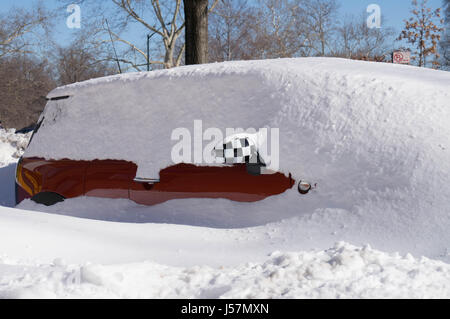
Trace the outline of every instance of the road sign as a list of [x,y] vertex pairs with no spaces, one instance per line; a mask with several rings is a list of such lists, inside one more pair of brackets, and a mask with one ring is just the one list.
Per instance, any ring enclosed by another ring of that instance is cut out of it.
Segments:
[[410,62],[410,51],[394,51],[393,54],[393,63],[398,64],[409,64]]

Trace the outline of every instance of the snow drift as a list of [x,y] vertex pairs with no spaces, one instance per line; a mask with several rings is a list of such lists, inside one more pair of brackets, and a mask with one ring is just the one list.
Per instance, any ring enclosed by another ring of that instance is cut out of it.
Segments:
[[[295,190],[252,204],[206,199],[169,201],[148,211],[175,217],[173,222],[189,219],[188,224],[226,228],[255,226],[294,217],[300,217],[298,248],[311,248],[309,237],[314,237],[314,247],[326,248],[338,237],[353,243],[370,243],[383,250],[397,250],[448,259],[450,216],[449,212],[450,184],[450,140],[449,73],[407,66],[326,58],[303,58],[240,62],[234,62],[184,67],[148,73],[127,74],[88,81],[56,89],[48,97],[71,95],[70,99],[49,102],[44,113],[46,120],[25,155],[49,158],[94,159],[127,159],[138,163],[138,176],[153,177],[163,168],[172,164],[170,158],[172,130],[179,127],[192,128],[194,119],[201,119],[205,127],[280,128],[280,171],[318,183],[318,191],[301,197]],[[319,228],[308,229],[306,225],[312,218]]]
[[[69,100],[50,101],[43,115],[47,118],[25,155],[59,159],[125,158],[138,163],[141,176],[154,174],[170,164],[171,130],[177,127],[192,128],[194,118],[203,120],[204,127],[280,127],[280,170],[318,183],[318,189],[302,197],[295,190],[255,203],[238,203],[223,199],[192,199],[174,200],[152,207],[141,206],[127,200],[114,200],[79,197],[48,208],[26,200],[16,209],[0,207],[0,297],[46,297],[261,298],[393,298],[449,298],[450,284],[450,241],[450,109],[449,100],[450,77],[448,73],[406,66],[322,58],[309,58],[225,63],[187,67],[148,73],[129,74],[88,81],[57,89],[48,96],[74,95]],[[12,165],[2,169],[1,185],[13,185],[13,169]],[[11,158],[16,149],[7,147],[1,155]],[[9,200],[2,187],[2,199]],[[121,122],[117,122],[117,114],[122,114]]]
[[16,134],[14,129],[0,129],[0,206],[15,207],[15,188],[14,186],[15,180],[16,162],[22,155],[28,143],[31,133],[23,134]]
[[[410,254],[386,253],[373,249],[368,245],[356,247],[347,243],[339,242],[324,250],[313,250],[301,251],[297,250],[298,238],[292,237],[301,225],[294,219],[259,227],[236,229],[215,229],[182,225],[121,223],[98,221],[0,207],[0,298],[450,298],[450,265],[440,261],[414,257]],[[97,209],[105,214],[114,212],[113,206],[105,201],[98,203]],[[93,211],[95,199],[84,199],[83,203]],[[82,205],[77,205],[81,212],[85,211]]]
[[27,146],[31,133],[23,134],[16,134],[15,129],[10,129],[6,130],[4,129],[0,129],[0,167],[1,167],[17,162],[18,158],[23,155],[24,151]]
[[236,267],[225,267],[215,268],[206,266],[184,267],[171,267],[149,262],[118,265],[104,265],[90,264],[74,265],[57,258],[50,264],[39,264],[15,260],[10,258],[0,258],[0,298],[194,298],[398,298],[450,298],[450,265],[424,258],[416,259],[409,255],[388,254],[374,250],[367,246],[360,248],[344,243],[339,243],[326,251],[294,252],[286,253],[274,252],[264,262],[243,264]]

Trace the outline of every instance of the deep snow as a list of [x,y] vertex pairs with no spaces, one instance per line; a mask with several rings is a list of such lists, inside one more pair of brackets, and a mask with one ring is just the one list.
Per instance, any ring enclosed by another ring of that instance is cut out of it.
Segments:
[[15,129],[9,129],[7,130],[2,128],[0,131],[0,167],[6,166],[10,164],[13,164],[22,156],[30,138],[32,133],[22,134],[15,134]]
[[55,89],[48,97],[72,95],[70,99],[50,102],[44,113],[46,119],[26,152],[27,156],[80,159],[108,158],[132,160],[138,164],[138,177],[155,178],[161,168],[171,165],[171,147],[176,143],[170,139],[174,129],[184,127],[192,130],[195,120],[203,120],[203,128],[280,128],[280,171],[292,173],[295,179],[304,179],[319,183],[317,191],[301,197],[295,189],[256,203],[239,203],[226,200],[176,200],[148,209],[150,217],[145,220],[224,228],[251,227],[297,217],[296,249],[327,248],[338,238],[359,245],[369,242],[380,250],[405,252],[448,260],[450,216],[449,212],[450,184],[450,73],[408,66],[328,58],[300,58],[256,61],[232,62],[183,67],[147,73],[135,73],[96,79]]
[[148,262],[114,265],[99,265],[95,264],[71,265],[60,259],[55,259],[52,263],[46,264],[27,263],[7,258],[0,259],[0,298],[162,298],[409,298],[449,298],[450,265],[424,258],[416,259],[409,255],[387,254],[372,249],[368,246],[360,248],[343,243],[339,243],[325,251],[305,252],[273,253],[260,263],[251,262],[237,266],[213,268],[208,266],[174,267]]
[[[129,201],[86,198],[71,199],[49,208],[25,201],[16,209],[0,208],[0,295],[14,297],[322,297],[449,297],[450,285],[449,271],[450,215],[448,200],[450,193],[450,120],[449,95],[450,77],[448,73],[403,66],[332,59],[282,59],[270,61],[238,62],[186,67],[161,72],[134,74],[86,82],[55,90],[50,96],[72,94],[76,89],[116,110],[108,101],[136,102],[128,95],[121,97],[113,92],[121,87],[139,91],[149,82],[161,94],[152,101],[175,103],[179,98],[172,92],[183,84],[183,100],[201,104],[205,107],[181,124],[192,127],[191,119],[196,117],[212,124],[222,118],[207,119],[210,115],[205,108],[214,108],[234,101],[248,105],[258,104],[264,112],[254,120],[249,116],[240,122],[223,124],[232,127],[280,127],[281,169],[318,182],[319,189],[303,197],[293,190],[257,203],[237,203],[226,200],[192,199],[171,201],[154,207],[144,207]],[[142,148],[148,135],[125,134],[123,122],[112,131],[97,130],[85,146],[89,156],[106,150],[100,146],[117,141],[116,151],[132,142]],[[78,147],[56,146],[44,126],[37,135],[27,154],[59,158],[77,152]],[[80,104],[64,110],[59,116],[80,116]],[[145,116],[137,121],[131,108],[125,121],[134,121],[137,127],[146,121]],[[14,173],[11,166],[0,172],[6,177]],[[205,87],[209,104],[197,91]],[[95,148],[106,135],[112,140]],[[163,129],[160,143],[170,143],[170,134],[166,142]],[[180,107],[180,115],[186,115],[186,108]],[[138,78],[145,78],[143,84],[136,85]],[[70,128],[61,135],[76,133]],[[100,95],[99,87],[110,93]],[[1,200],[10,201],[9,195],[2,196]],[[73,144],[82,141],[75,136]],[[87,112],[93,117],[96,109]],[[147,162],[141,172],[149,169]]]
[[15,206],[15,191],[14,186],[16,163],[17,161],[24,152],[32,133],[22,134],[15,134],[15,129],[4,130],[6,129],[0,129],[0,201],[0,206],[13,207]]

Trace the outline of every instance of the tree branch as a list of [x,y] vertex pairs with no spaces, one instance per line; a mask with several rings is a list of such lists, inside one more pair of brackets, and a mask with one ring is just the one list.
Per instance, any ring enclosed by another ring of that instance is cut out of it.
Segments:
[[216,6],[218,4],[219,0],[215,0],[214,3],[213,3],[208,11],[208,14],[212,12]]
[[183,44],[182,48],[181,48],[179,53],[176,59],[176,64],[174,65],[178,66],[180,65],[183,54],[185,50],[185,44]]
[[164,37],[164,34],[160,31],[143,20],[135,11],[131,6],[130,0],[121,0],[120,2],[117,0],[112,0],[113,3],[127,12],[129,16],[130,16],[140,23],[144,25],[147,28]]

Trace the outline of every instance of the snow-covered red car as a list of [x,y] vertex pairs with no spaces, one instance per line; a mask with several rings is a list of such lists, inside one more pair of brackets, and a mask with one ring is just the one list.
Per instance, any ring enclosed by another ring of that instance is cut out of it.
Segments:
[[[47,105],[35,129],[27,150],[18,163],[16,179],[16,203],[28,198],[38,203],[51,205],[69,198],[84,196],[130,199],[141,204],[151,205],[182,198],[222,198],[244,202],[258,201],[284,192],[294,186],[295,182],[291,174],[271,170],[269,175],[260,172],[266,165],[259,154],[257,147],[249,144],[249,138],[238,134],[235,141],[243,141],[240,148],[224,150],[230,142],[225,142],[224,135],[214,141],[212,152],[218,152],[217,147],[221,148],[221,157],[231,153],[232,160],[217,164],[206,163],[198,159],[173,161],[174,144],[177,138],[177,129],[189,127],[196,121],[201,120],[210,127],[225,129],[231,127],[260,127],[253,111],[247,107],[255,92],[250,88],[240,87],[241,92],[236,96],[231,95],[238,87],[230,83],[230,78],[212,77],[207,80],[189,75],[172,78],[166,70],[152,74],[142,73],[114,76],[74,84],[56,89],[49,94]],[[215,87],[221,87],[222,98],[208,88],[211,84]],[[207,131],[201,133],[201,143]],[[249,161],[250,157],[255,158],[255,162]],[[195,126],[192,134],[197,134]]]

